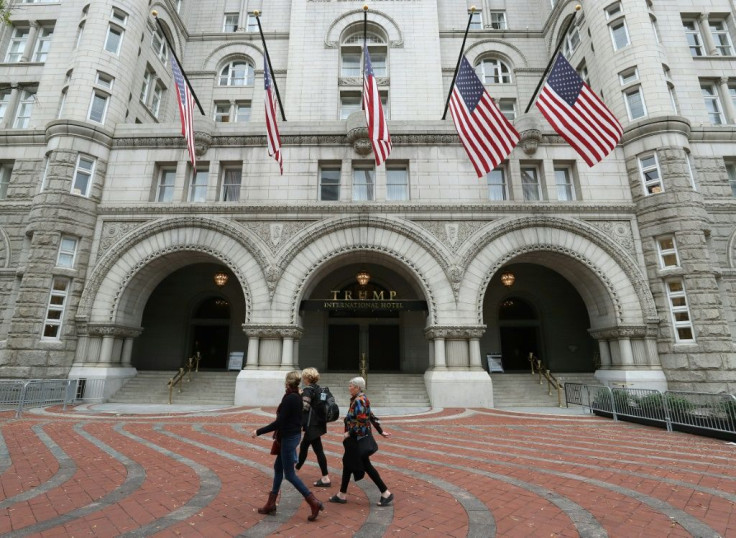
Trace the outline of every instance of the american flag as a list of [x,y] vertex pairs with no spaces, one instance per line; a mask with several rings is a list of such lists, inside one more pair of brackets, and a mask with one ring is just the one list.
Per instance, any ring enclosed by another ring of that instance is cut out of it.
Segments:
[[595,165],[612,151],[620,140],[624,131],[614,115],[579,76],[563,55],[559,54],[537,101],[536,105],[558,134],[564,138],[590,166]]
[[177,88],[177,96],[180,114],[182,129],[182,133],[186,140],[192,168],[196,171],[196,159],[193,120],[194,102],[194,98],[188,84],[183,76],[181,68],[176,58],[172,54],[170,55],[172,68],[173,78]]
[[487,174],[501,163],[508,156],[519,140],[519,134],[493,101],[475,72],[465,57],[463,56],[450,99],[450,110],[458,134],[479,178]]
[[392,149],[392,144],[381,102],[380,96],[372,68],[369,52],[367,46],[364,46],[365,61],[364,80],[363,103],[363,108],[365,112],[369,136],[375,157],[376,166],[378,166],[386,160]]
[[267,131],[268,149],[268,153],[278,162],[280,170],[280,174],[283,175],[283,161],[281,151],[281,145],[280,136],[277,123],[277,115],[275,95],[272,85],[271,75],[268,64],[268,59],[264,55],[264,76],[265,98],[265,114]]

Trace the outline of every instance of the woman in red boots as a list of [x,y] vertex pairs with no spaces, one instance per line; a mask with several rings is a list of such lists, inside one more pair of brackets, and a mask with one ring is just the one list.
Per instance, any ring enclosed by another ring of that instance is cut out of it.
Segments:
[[274,432],[274,449],[271,453],[276,453],[273,484],[266,505],[257,511],[262,514],[274,514],[277,508],[276,501],[284,478],[292,484],[304,497],[311,509],[311,515],[307,517],[309,521],[315,521],[320,511],[324,509],[323,504],[319,502],[297,475],[295,471],[296,455],[296,450],[299,445],[301,434],[303,410],[302,398],[299,392],[299,387],[301,376],[299,371],[292,371],[287,374],[285,382],[286,391],[277,410],[276,420],[270,424],[252,432],[252,438],[270,432]]

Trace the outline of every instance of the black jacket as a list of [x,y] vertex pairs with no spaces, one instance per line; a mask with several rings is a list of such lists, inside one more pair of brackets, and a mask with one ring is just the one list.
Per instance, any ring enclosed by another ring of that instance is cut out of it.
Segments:
[[278,431],[278,435],[283,438],[301,434],[302,408],[302,400],[298,392],[292,392],[284,395],[280,404],[275,421],[268,425],[257,430],[257,435],[261,435],[273,431]]
[[314,439],[323,435],[327,432],[326,423],[323,408],[319,401],[320,387],[316,384],[305,387],[302,392],[303,408],[303,415],[302,426],[305,433],[305,439],[310,440]]

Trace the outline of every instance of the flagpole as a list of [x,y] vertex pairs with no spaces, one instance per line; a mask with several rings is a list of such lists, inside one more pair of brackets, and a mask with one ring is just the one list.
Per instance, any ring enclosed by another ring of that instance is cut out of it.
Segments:
[[562,39],[560,39],[552,55],[538,84],[535,89],[531,98],[526,108],[525,113],[528,113],[535,99],[551,68],[564,41],[568,31],[575,19],[577,12],[581,9],[581,5],[577,4],[575,7],[575,12],[568,22],[562,34]]
[[262,29],[260,21],[260,11],[257,10],[252,13],[255,15],[257,21],[259,32],[261,37],[265,55],[269,68],[271,75],[271,79],[273,83],[275,90],[281,113],[283,121],[286,121],[284,110],[276,81],[275,76],[268,51],[264,35]]
[[179,66],[179,68],[199,109],[200,112],[203,116],[206,115],[196,95],[180,61],[176,54],[172,45],[158,18],[158,12],[154,10],[151,12],[168,46],[171,53]]
[[365,89],[365,53],[367,45],[367,13],[369,8],[367,4],[363,5],[364,17],[363,31],[364,35],[364,45],[361,51],[361,69],[362,73],[361,100],[361,109],[364,109],[364,105],[363,96]]
[[454,73],[443,114],[442,119],[445,120],[448,109],[453,89],[457,76],[462,58],[463,57],[464,49],[472,18],[476,10],[476,6],[471,6],[468,20],[460,52]]

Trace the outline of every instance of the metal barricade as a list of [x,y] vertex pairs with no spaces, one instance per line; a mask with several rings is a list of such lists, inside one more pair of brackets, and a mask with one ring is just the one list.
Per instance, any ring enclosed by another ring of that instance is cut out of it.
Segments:
[[682,391],[666,391],[664,398],[668,407],[672,424],[685,427],[693,427],[729,433],[736,432],[736,396],[727,393],[711,394]]
[[40,407],[63,404],[65,410],[67,405],[79,401],[91,402],[104,400],[105,378],[86,378],[84,379],[42,379],[20,380],[0,380],[0,408],[16,409],[16,418],[20,418],[25,408]]

